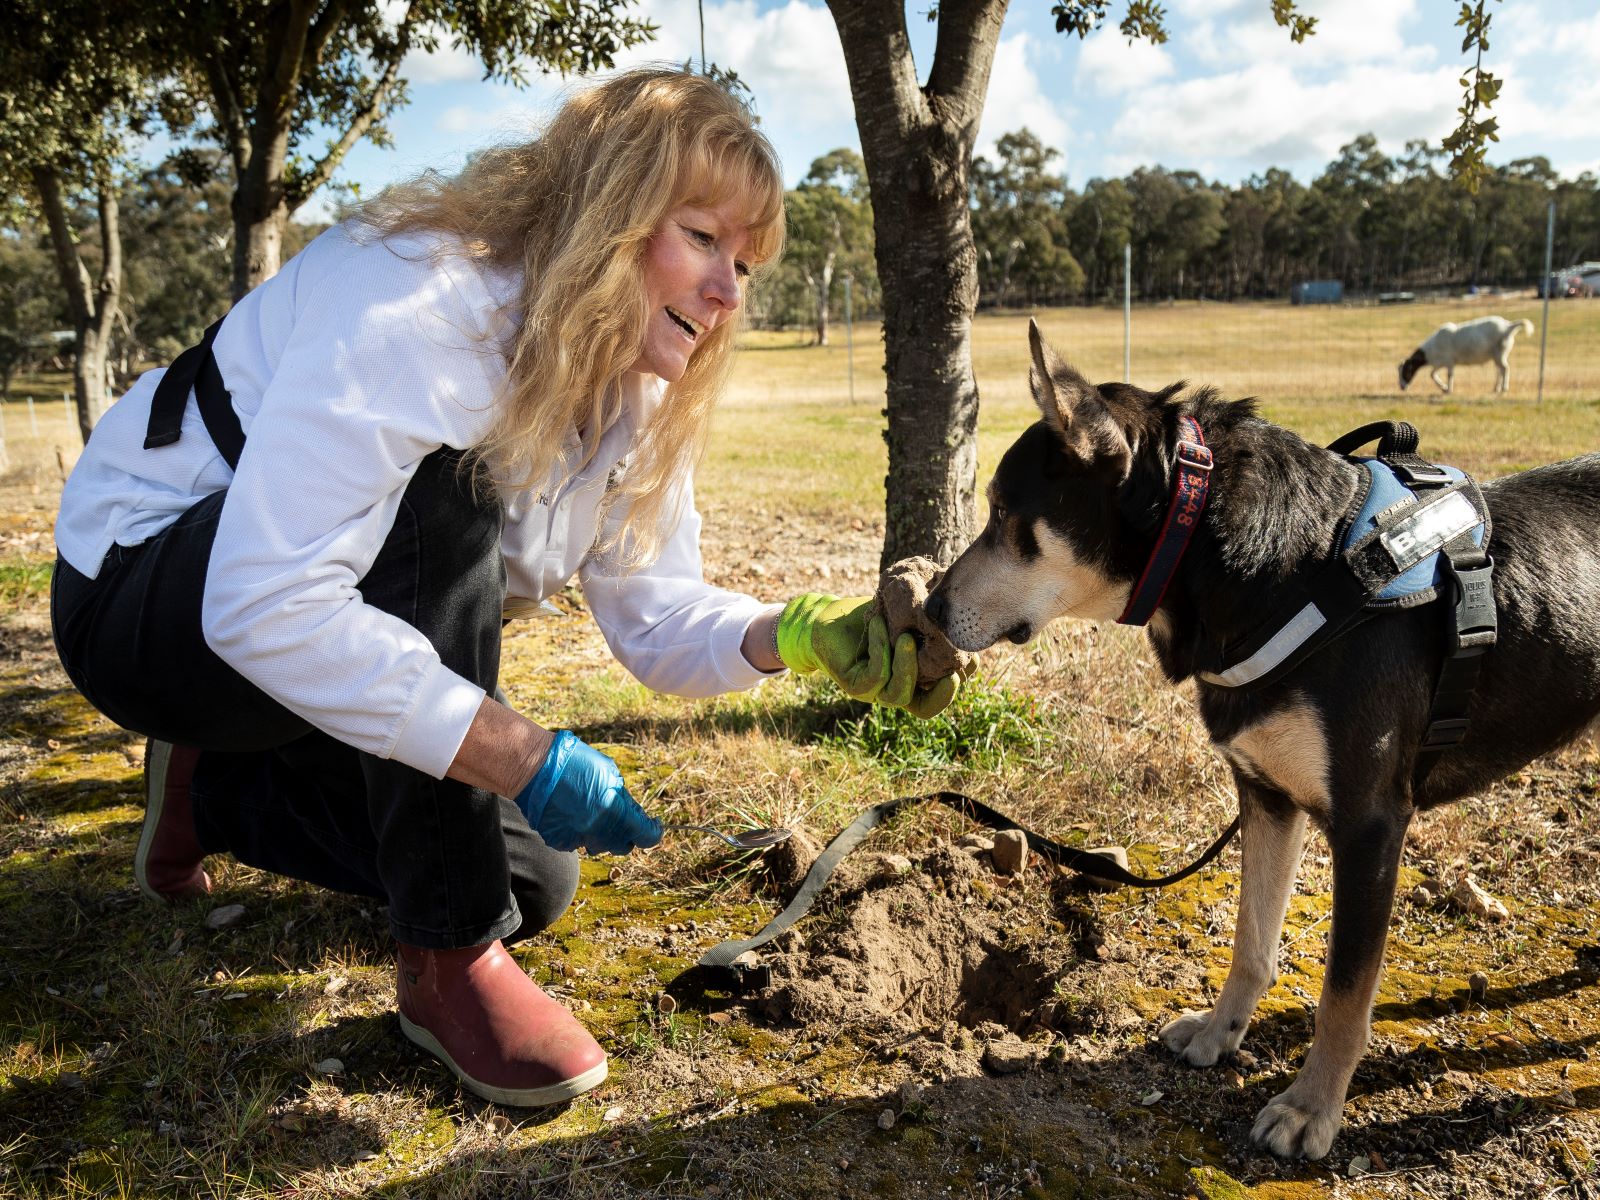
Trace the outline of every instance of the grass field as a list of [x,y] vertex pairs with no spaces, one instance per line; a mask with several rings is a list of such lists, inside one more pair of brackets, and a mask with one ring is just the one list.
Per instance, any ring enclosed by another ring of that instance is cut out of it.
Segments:
[[[1418,820],[1402,886],[1471,873],[1513,911],[1498,925],[1404,902],[1396,913],[1372,1050],[1358,1072],[1344,1132],[1322,1164],[1279,1163],[1248,1148],[1253,1113],[1283,1086],[1308,1044],[1328,915],[1326,849],[1313,842],[1287,927],[1283,971],[1239,1060],[1218,1071],[1181,1070],[1151,1042],[1161,1021],[1214,995],[1227,964],[1239,858],[1160,895],[1088,894],[1036,866],[1020,882],[985,881],[969,904],[1001,913],[1006,946],[1055,950],[1074,965],[1048,983],[1057,1025],[1028,1033],[1040,1055],[1034,1069],[996,1076],[960,1049],[988,1034],[982,1022],[898,1041],[868,1027],[796,1025],[724,996],[661,999],[709,944],[757,929],[782,901],[768,862],[687,838],[619,864],[589,862],[574,911],[516,953],[527,970],[581,1013],[612,1054],[612,1079],[559,1111],[501,1110],[474,1100],[397,1035],[386,923],[376,907],[212,859],[219,890],[210,905],[158,911],[141,903],[128,868],[139,828],[142,742],[96,716],[66,682],[49,649],[46,606],[53,509],[77,439],[60,412],[58,377],[18,384],[58,398],[34,435],[20,402],[3,410],[10,469],[0,475],[0,1197],[728,1197],[1593,1196],[1600,1190],[1600,979],[1593,954],[1600,760],[1587,742],[1518,774],[1474,804]],[[570,592],[555,615],[508,628],[503,683],[516,706],[609,749],[644,803],[675,821],[788,824],[823,842],[868,803],[947,787],[988,799],[1039,832],[1078,844],[1123,844],[1147,870],[1194,853],[1233,815],[1231,785],[1182,692],[1164,685],[1138,632],[1060,622],[1029,645],[990,652],[965,696],[924,726],[842,702],[824,686],[790,679],[706,703],[658,697],[626,678]],[[1266,415],[1321,441],[1376,417],[1406,417],[1422,430],[1424,452],[1488,476],[1600,446],[1600,305],[1553,304],[1544,402],[1534,403],[1538,335],[1518,344],[1510,396],[1491,396],[1488,367],[1459,371],[1456,396],[1395,390],[1394,365],[1440,321],[1490,311],[1539,319],[1536,301],[1503,299],[1397,308],[1186,305],[1136,309],[1133,380],[1151,387],[1184,377],[1261,398]],[[843,345],[812,349],[795,334],[750,334],[699,481],[708,577],[777,601],[802,590],[870,591],[882,536],[881,349],[875,327],[857,325],[851,403]],[[982,474],[1033,414],[1026,392],[1026,316],[993,315],[975,323]],[[1121,312],[1074,308],[1038,314],[1047,336],[1092,379],[1121,375]],[[932,844],[968,831],[951,813],[924,809],[895,820],[862,849],[920,864]],[[847,914],[826,907],[803,928],[835,930]],[[926,951],[906,910],[911,966]],[[222,905],[244,906],[231,925],[208,921]]]
[[[1488,477],[1600,446],[1600,306],[1577,302],[1552,303],[1543,401],[1536,404],[1541,308],[1536,299],[1475,299],[1389,307],[1294,307],[1284,304],[1140,306],[1133,311],[1132,382],[1153,389],[1180,379],[1215,386],[1228,397],[1257,396],[1267,417],[1323,442],[1369,420],[1403,416],[1422,429],[1424,451]],[[719,498],[749,473],[803,506],[880,512],[886,454],[881,437],[882,355],[879,326],[860,323],[853,333],[854,404],[850,403],[844,330],[836,326],[830,347],[812,347],[800,333],[749,334],[701,488]],[[1448,398],[1420,375],[1406,394],[1397,389],[1397,364],[1441,322],[1491,314],[1535,320],[1536,334],[1520,338],[1513,352],[1511,390],[1504,397],[1492,395],[1493,367],[1461,368]],[[980,391],[980,477],[1036,413],[1027,392],[1026,315],[985,315],[973,327],[973,360]],[[1067,359],[1093,380],[1120,379],[1123,365],[1123,316],[1119,309],[1073,308],[1038,313],[1044,334]]]

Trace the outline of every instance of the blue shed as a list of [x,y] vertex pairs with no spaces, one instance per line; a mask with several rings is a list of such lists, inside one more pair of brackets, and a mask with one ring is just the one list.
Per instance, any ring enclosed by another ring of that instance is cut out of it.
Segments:
[[1333,304],[1343,302],[1343,283],[1338,280],[1313,280],[1300,282],[1292,285],[1290,298],[1293,305],[1310,304]]

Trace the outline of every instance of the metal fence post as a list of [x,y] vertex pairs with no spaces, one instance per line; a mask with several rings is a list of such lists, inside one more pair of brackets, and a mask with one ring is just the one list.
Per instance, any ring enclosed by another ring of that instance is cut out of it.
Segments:
[[1123,382],[1131,384],[1131,242],[1126,242],[1124,249],[1124,293],[1123,300],[1124,322],[1124,373]]
[[1545,251],[1543,285],[1543,304],[1541,322],[1541,342],[1538,383],[1536,403],[1542,403],[1549,323],[1548,313],[1550,300],[1553,245],[1553,238],[1555,223],[1556,203],[1553,198],[1548,202],[1547,221],[1547,234]]
[[30,394],[27,398],[27,403],[31,434],[36,438],[38,435],[38,428],[35,410],[34,397]]
[[853,274],[848,271],[844,277],[845,299],[845,315],[847,346],[847,374],[849,403],[854,405],[853,376],[853,323],[852,296]]

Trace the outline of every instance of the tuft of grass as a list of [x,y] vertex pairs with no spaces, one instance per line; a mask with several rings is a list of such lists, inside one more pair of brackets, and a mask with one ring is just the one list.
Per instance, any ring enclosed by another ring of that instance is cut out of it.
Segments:
[[972,680],[946,710],[933,720],[920,720],[901,710],[874,706],[821,737],[822,744],[873,759],[890,778],[936,772],[958,766],[977,771],[993,771],[1021,763],[1042,761],[1056,743],[1051,721],[1036,698],[999,685]]
[[48,592],[53,570],[53,560],[17,556],[0,562],[0,608],[16,607],[27,601],[43,596]]

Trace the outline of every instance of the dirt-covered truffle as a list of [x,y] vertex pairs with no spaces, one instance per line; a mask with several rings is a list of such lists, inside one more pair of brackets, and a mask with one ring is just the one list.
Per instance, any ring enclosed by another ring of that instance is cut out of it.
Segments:
[[883,573],[874,601],[875,609],[884,616],[892,644],[903,632],[910,631],[915,634],[918,646],[918,686],[926,686],[956,671],[966,674],[972,668],[973,656],[952,646],[943,633],[927,617],[924,610],[928,594],[943,574],[942,568],[926,557],[918,556],[900,560]]

